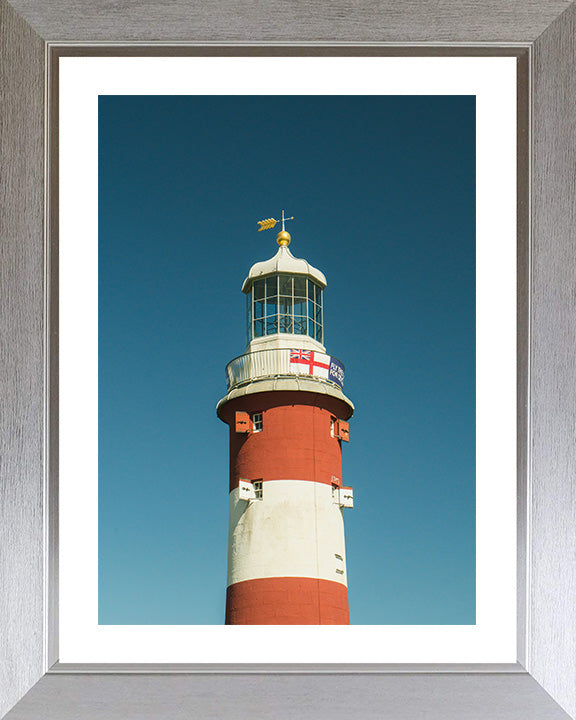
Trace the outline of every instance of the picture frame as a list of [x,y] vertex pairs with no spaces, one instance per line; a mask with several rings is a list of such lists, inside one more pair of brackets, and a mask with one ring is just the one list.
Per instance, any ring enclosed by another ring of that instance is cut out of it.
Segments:
[[[10,718],[66,718],[81,715],[93,718],[189,717],[191,713],[221,717],[295,715],[312,718],[326,715],[409,718],[425,711],[428,718],[576,718],[576,570],[573,559],[576,550],[575,497],[572,484],[576,459],[573,438],[575,411],[572,400],[576,371],[572,353],[576,328],[571,301],[576,272],[572,237],[576,236],[574,123],[576,39],[575,3],[516,0],[506,6],[476,5],[457,0],[433,8],[418,2],[352,5],[340,0],[307,7],[306,18],[292,16],[288,7],[271,4],[265,18],[261,6],[209,6],[177,0],[168,8],[152,1],[144,7],[122,2],[111,12],[101,1],[82,8],[70,0],[49,3],[0,0],[0,93],[3,119],[0,128],[2,262],[0,266],[0,305],[6,317],[2,375],[3,498],[0,528],[0,624],[3,634],[0,682],[0,712]],[[519,137],[520,146],[529,148],[530,164],[518,168],[527,190],[519,196],[519,230],[529,238],[519,256],[519,540],[519,629],[518,664],[510,666],[296,666],[176,667],[58,666],[56,650],[56,597],[57,498],[52,480],[57,473],[56,367],[48,361],[57,336],[56,278],[45,259],[56,257],[57,216],[49,211],[57,201],[57,186],[47,150],[50,111],[57,101],[57,86],[50,83],[50,65],[59,47],[82,55],[88,48],[127,53],[146,43],[150,52],[163,54],[180,43],[210,48],[218,45],[231,54],[250,44],[269,54],[338,46],[369,53],[383,47],[394,53],[515,53],[529,78],[527,93],[518,100],[528,105],[530,122]]]

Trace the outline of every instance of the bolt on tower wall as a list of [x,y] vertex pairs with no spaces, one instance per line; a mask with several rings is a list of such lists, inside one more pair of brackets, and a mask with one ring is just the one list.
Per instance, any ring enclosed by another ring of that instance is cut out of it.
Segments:
[[[227,365],[228,393],[217,405],[218,416],[229,425],[230,439],[229,543],[226,624],[349,624],[343,513],[343,507],[352,507],[352,489],[343,485],[341,446],[348,438],[348,422],[354,407],[342,391],[344,367],[336,358],[327,355],[323,343],[322,301],[326,280],[322,273],[289,252],[290,235],[283,229],[276,238],[280,247],[273,259],[254,264],[242,288],[247,297],[248,346],[246,353]],[[272,227],[277,222],[269,218],[261,229]]]

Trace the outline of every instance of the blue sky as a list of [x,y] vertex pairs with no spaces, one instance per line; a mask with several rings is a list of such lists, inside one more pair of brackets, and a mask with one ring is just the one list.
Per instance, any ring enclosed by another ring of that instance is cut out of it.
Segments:
[[174,97],[101,96],[99,102],[99,623],[104,624],[222,624],[224,619],[228,512],[228,429],[215,415],[215,404],[226,392],[224,365],[245,350],[245,300],[240,288],[251,265],[276,253],[275,231],[257,232],[256,220],[290,214],[291,251],[325,272],[329,284],[324,295],[324,346],[347,365],[344,391],[357,407],[350,425],[351,442],[343,448],[343,482],[354,487],[355,508],[345,512],[350,611],[352,624],[474,624],[475,608],[475,97],[282,96]]

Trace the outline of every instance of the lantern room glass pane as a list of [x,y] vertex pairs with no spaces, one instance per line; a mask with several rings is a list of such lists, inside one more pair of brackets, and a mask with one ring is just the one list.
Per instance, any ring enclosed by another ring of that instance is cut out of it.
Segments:
[[253,329],[252,322],[252,293],[248,293],[246,297],[247,302],[246,306],[247,320],[246,329],[247,327],[247,342],[249,343],[252,339],[252,333]]
[[266,334],[269,335],[278,333],[278,322],[277,317],[275,314],[274,316],[266,318]]
[[254,299],[263,299],[265,295],[265,281],[262,279],[255,281],[253,286],[254,290]]
[[307,281],[304,276],[295,276],[293,281],[294,285],[294,296],[306,297],[306,285]]
[[272,277],[266,278],[266,292],[267,296],[275,296],[278,294],[277,285],[277,275]]
[[266,302],[266,316],[269,317],[277,314],[277,296],[267,297]]
[[264,321],[262,320],[256,320],[254,323],[254,333],[255,337],[260,337],[264,336]]
[[293,323],[291,315],[279,315],[279,333],[293,333]]
[[247,342],[250,343],[253,337],[252,307],[253,303],[253,293],[251,290],[246,296],[246,322]]
[[308,299],[311,300],[317,304],[321,304],[322,300],[322,291],[321,287],[312,281],[308,280]]
[[279,313],[288,315],[292,315],[292,297],[281,296],[279,300]]
[[296,334],[300,334],[303,335],[307,334],[307,318],[302,316],[294,316],[294,328],[293,332]]
[[294,307],[293,311],[295,315],[306,315],[306,298],[298,297],[294,297]]
[[309,280],[308,283],[308,299],[312,300],[318,304],[321,303],[321,296],[322,290],[319,285],[314,282]]
[[284,275],[280,274],[279,277],[279,295],[287,295],[292,296],[292,276],[288,275]]
[[254,315],[256,319],[261,319],[264,315],[264,303],[261,301],[255,301],[254,306]]

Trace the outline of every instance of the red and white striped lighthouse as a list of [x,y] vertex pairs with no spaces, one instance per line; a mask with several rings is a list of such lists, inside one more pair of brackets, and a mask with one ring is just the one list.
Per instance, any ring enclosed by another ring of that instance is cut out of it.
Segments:
[[[323,343],[322,303],[326,280],[323,274],[304,260],[295,258],[289,250],[290,236],[283,228],[276,238],[280,247],[275,257],[252,266],[242,288],[247,298],[248,347],[245,353],[227,365],[228,393],[217,405],[218,416],[229,425],[230,444],[229,543],[226,624],[349,624],[343,508],[352,506],[352,489],[343,485],[341,447],[348,438],[348,421],[354,407],[342,390],[344,368],[340,361],[327,354]],[[261,222],[261,230],[274,226],[274,219]]]

